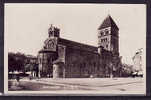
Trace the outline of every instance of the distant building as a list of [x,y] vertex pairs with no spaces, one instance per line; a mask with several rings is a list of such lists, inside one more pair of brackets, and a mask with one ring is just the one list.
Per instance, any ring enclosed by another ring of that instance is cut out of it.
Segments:
[[111,17],[112,16],[108,16],[99,27],[98,30],[98,47],[84,44],[69,40],[61,38],[60,35],[60,29],[51,25],[51,26],[48,31],[48,38],[45,40],[43,48],[39,51],[38,55],[39,69],[39,77],[43,77],[50,76],[54,78],[73,78],[94,77],[105,77],[116,76],[120,76],[119,63],[120,63],[119,50],[119,29]]
[[39,69],[38,64],[39,66],[37,57],[30,55],[25,56],[27,57],[26,62],[26,66],[25,67],[26,71],[30,72],[28,71],[30,71],[32,76],[34,77],[38,77],[38,71],[39,73],[38,69],[39,71],[38,67]]
[[134,68],[135,72],[142,72],[142,49],[139,49],[135,54],[133,58],[132,59],[134,63],[133,66],[133,70]]

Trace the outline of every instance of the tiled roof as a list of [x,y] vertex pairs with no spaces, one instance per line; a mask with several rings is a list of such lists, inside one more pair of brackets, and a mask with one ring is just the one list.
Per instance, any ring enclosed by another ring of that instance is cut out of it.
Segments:
[[117,26],[110,15],[109,14],[100,26],[99,26],[98,30],[101,29],[109,27],[114,27],[119,30],[118,26]]
[[65,46],[73,48],[87,51],[95,53],[97,53],[97,47],[85,44],[76,42],[74,41],[69,40],[61,38],[60,37],[58,43],[61,44],[65,45]]

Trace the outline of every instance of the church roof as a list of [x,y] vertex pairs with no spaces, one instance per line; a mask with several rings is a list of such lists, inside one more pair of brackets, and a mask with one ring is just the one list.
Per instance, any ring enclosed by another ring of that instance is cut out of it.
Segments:
[[59,44],[62,44],[68,47],[75,48],[73,49],[78,49],[91,52],[96,53],[97,53],[97,47],[90,45],[85,44],[73,41],[61,38],[59,38],[59,42],[58,40]]
[[119,30],[118,26],[116,25],[114,21],[110,15],[108,15],[100,26],[99,26],[98,30],[101,29],[109,27],[114,27]]

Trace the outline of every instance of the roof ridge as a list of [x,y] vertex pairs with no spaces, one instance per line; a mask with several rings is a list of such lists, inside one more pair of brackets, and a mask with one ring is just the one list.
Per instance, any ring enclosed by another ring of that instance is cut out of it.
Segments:
[[76,41],[71,40],[64,38],[60,38],[62,37],[58,38],[61,39],[72,42],[82,45],[94,47],[96,47],[98,46],[87,44]]

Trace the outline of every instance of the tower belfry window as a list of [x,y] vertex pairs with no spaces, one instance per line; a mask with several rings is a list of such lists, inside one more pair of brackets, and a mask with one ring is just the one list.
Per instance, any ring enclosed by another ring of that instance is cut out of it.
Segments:
[[108,45],[106,45],[106,48],[108,48]]
[[103,39],[101,39],[101,42],[103,42]]
[[105,42],[107,42],[107,38],[105,38]]
[[109,30],[107,28],[105,31],[106,36],[107,35],[109,35]]
[[101,34],[101,36],[105,35],[102,33],[104,32],[99,33]]

